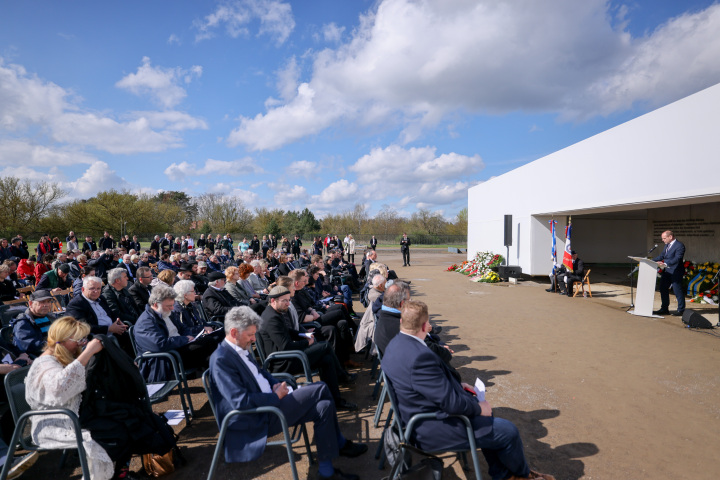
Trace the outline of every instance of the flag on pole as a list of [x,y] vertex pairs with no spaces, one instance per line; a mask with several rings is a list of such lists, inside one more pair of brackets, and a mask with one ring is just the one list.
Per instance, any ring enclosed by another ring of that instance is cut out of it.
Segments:
[[566,226],[566,237],[565,248],[563,258],[563,264],[566,268],[568,272],[573,272],[572,256],[571,251],[571,223]]
[[557,221],[553,220],[548,221],[551,225],[551,234],[552,238],[551,251],[551,259],[553,262],[552,274],[554,274],[557,268],[557,261],[556,238],[556,227]]

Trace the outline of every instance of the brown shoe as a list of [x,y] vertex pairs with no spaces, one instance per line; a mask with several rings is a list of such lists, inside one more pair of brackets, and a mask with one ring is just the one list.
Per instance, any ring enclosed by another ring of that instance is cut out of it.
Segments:
[[352,360],[347,360],[344,364],[345,367],[348,368],[358,368],[362,367],[362,364],[354,361]]

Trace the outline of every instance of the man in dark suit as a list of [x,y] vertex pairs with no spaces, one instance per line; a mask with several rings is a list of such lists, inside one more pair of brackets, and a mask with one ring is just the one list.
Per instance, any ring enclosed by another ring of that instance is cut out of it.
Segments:
[[[274,287],[268,295],[269,305],[263,312],[261,329],[258,333],[259,341],[267,355],[280,351],[299,350],[306,353],[311,368],[320,370],[320,378],[327,384],[334,399],[336,408],[346,410],[357,410],[357,405],[349,402],[340,396],[339,385],[340,381],[349,382],[356,380],[357,374],[348,374],[342,367],[330,344],[323,342],[318,342],[311,336],[307,338],[291,336],[290,332],[285,322],[285,315],[289,308],[290,302],[290,290],[284,287]],[[279,372],[298,373],[303,369],[296,360],[285,360],[273,364],[275,371]]]
[[565,280],[561,281],[558,281],[558,292],[561,294],[567,294],[567,296],[572,297],[573,295],[573,282],[582,282],[585,274],[584,269],[584,263],[578,256],[575,250],[571,250],[572,260],[572,272],[568,272],[564,275],[559,276]]
[[376,250],[376,249],[378,242],[375,236],[373,235],[370,241],[370,247],[372,250]]
[[653,259],[664,267],[661,274],[660,284],[661,308],[653,313],[658,315],[669,314],[669,288],[672,286],[673,291],[677,299],[677,310],[671,314],[677,316],[682,316],[685,309],[685,294],[682,281],[685,272],[684,265],[684,258],[685,248],[684,244],[677,240],[672,231],[668,231],[662,232],[661,239],[666,246],[661,254]]
[[407,236],[407,234],[403,233],[403,237],[400,242],[400,246],[403,259],[403,266],[410,266],[410,251],[409,249],[411,245],[411,241]]
[[103,288],[102,296],[106,301],[111,313],[111,318],[119,318],[121,321],[135,324],[140,312],[137,311],[133,300],[126,288],[128,283],[128,277],[124,268],[116,268],[108,271],[108,284]]
[[101,296],[102,288],[102,279],[92,276],[87,276],[83,280],[82,294],[73,297],[67,306],[65,314],[79,320],[83,321],[91,326],[91,334],[113,334],[126,352],[134,358],[134,353],[127,332],[127,326],[118,318],[113,319],[112,314],[106,300]]
[[83,252],[90,251],[95,251],[97,250],[97,246],[95,242],[93,240],[91,236],[86,236],[86,239],[82,247]]
[[113,238],[111,237],[107,231],[105,231],[103,236],[100,240],[98,247],[100,250],[113,249],[115,246],[115,242]]
[[257,235],[254,235],[253,238],[250,243],[249,247],[252,251],[254,255],[257,255],[261,248],[259,239],[258,239]]
[[136,264],[132,263],[131,259],[131,255],[125,254],[122,259],[123,261],[118,266],[126,271],[128,278],[129,282],[132,283],[136,280],[136,272],[137,268],[138,268]]
[[[333,467],[332,460],[338,456],[356,457],[368,451],[366,445],[346,439],[340,431],[332,395],[324,383],[316,382],[290,392],[285,382],[280,382],[256,363],[251,351],[256,332],[261,320],[249,307],[235,307],[225,317],[225,340],[221,342],[210,361],[210,386],[219,422],[232,410],[242,410],[264,406],[274,406],[282,411],[290,426],[313,421],[320,479],[359,480],[357,475],[344,473]],[[230,425],[225,442],[225,457],[228,462],[248,462],[258,459],[265,449],[267,438],[277,434],[282,430],[279,419],[274,415],[262,414],[236,417]]]
[[137,235],[133,235],[133,239],[132,240],[129,244],[129,248],[135,250],[137,254],[141,253],[141,245],[138,239]]
[[208,276],[209,281],[208,286],[202,296],[201,303],[209,319],[215,316],[223,316],[231,309],[239,305],[232,295],[224,289],[226,281],[226,276],[221,272],[211,272]]
[[552,476],[532,471],[527,465],[519,432],[511,422],[492,416],[492,407],[486,400],[481,400],[466,391],[473,388],[453,378],[447,366],[424,344],[424,338],[431,329],[427,307],[423,302],[409,301],[403,306],[401,331],[388,345],[382,361],[382,368],[397,399],[401,425],[405,426],[412,416],[418,413],[439,412],[435,419],[421,421],[416,427],[413,442],[419,448],[432,451],[456,448],[469,448],[465,424],[455,418],[448,418],[448,415],[463,415],[468,417],[473,427],[477,447],[481,448],[488,464],[491,478],[513,480],[523,478],[554,480]]
[[149,267],[139,267],[137,270],[137,281],[127,290],[133,300],[137,311],[140,312],[144,311],[145,307],[148,303],[148,302],[152,288],[150,285],[153,278],[152,273]]

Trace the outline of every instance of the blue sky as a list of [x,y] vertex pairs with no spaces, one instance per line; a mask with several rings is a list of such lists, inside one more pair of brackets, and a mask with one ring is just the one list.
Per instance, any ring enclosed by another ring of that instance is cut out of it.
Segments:
[[248,207],[310,208],[320,215],[352,209],[356,203],[366,204],[371,215],[387,203],[406,216],[423,207],[451,218],[467,204],[467,188],[712,85],[720,81],[720,5],[713,1],[495,0],[321,0],[157,1],[149,2],[30,1],[0,3],[0,174],[62,183],[71,198],[87,198],[108,187],[152,194],[161,190],[183,190],[192,196],[213,191],[242,198]]

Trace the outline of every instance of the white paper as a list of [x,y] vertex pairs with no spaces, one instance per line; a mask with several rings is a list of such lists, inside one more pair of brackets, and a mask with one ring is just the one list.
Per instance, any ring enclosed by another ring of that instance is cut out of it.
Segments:
[[485,386],[483,382],[478,378],[476,378],[476,381],[474,387],[476,395],[477,398],[479,402],[484,401],[485,401]]
[[182,410],[169,410],[163,414],[167,419],[169,425],[178,425],[181,421],[185,419],[184,414]]
[[299,333],[299,336],[303,337],[308,338],[308,339],[313,338],[313,334],[310,332],[308,333]]
[[147,387],[148,395],[151,396],[158,392],[164,385],[165,384],[148,384]]
[[10,364],[13,363],[13,360],[10,354],[6,354],[4,358],[2,359],[2,363],[6,364]]

